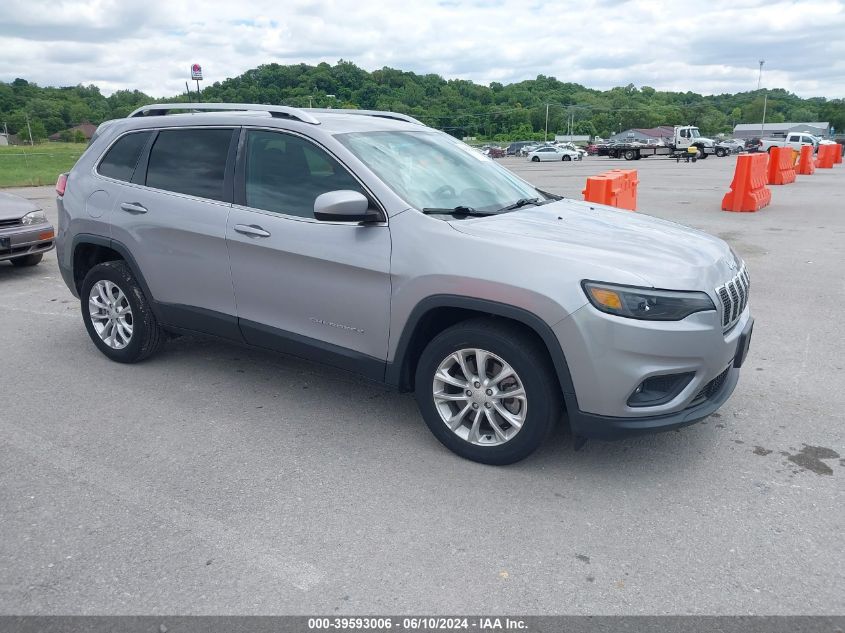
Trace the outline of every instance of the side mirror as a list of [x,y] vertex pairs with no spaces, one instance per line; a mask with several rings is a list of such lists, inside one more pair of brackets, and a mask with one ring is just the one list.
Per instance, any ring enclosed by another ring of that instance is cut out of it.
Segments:
[[369,208],[369,200],[359,192],[351,190],[336,190],[319,195],[314,201],[314,215],[317,220],[326,221],[369,222],[377,221],[381,218],[379,212]]

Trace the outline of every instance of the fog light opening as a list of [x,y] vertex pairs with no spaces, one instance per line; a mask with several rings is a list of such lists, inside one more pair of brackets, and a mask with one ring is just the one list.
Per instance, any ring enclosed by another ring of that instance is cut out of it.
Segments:
[[641,382],[627,400],[628,407],[636,407],[655,406],[667,403],[676,397],[690,382],[694,376],[694,372],[681,373],[655,376],[649,377]]

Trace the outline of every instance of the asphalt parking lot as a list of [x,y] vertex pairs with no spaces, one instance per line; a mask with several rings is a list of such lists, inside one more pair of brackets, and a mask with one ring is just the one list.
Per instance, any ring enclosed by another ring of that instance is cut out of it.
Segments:
[[[612,443],[590,442],[577,453],[563,428],[533,458],[500,469],[464,461],[441,447],[425,427],[412,399],[350,375],[291,358],[199,339],[180,338],[151,360],[131,367],[110,362],[89,342],[77,304],[60,279],[53,252],[35,269],[0,268],[0,612],[20,614],[324,614],[375,613],[656,614],[841,614],[845,609],[845,512],[845,339],[841,307],[845,302],[845,166],[824,170],[773,190],[772,205],[755,214],[725,213],[718,208],[733,174],[733,157],[688,164],[654,158],[630,163],[590,157],[581,163],[531,163],[521,158],[501,162],[541,188],[578,198],[586,177],[614,167],[639,169],[639,211],[700,228],[726,239],[747,261],[752,277],[751,303],[756,319],[752,348],[734,396],[716,415],[680,431]],[[43,202],[55,222],[51,188],[14,190]]]

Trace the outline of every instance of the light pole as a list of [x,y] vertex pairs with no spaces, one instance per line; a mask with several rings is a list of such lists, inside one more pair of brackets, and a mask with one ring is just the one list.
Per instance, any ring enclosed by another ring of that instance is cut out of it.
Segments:
[[[764,103],[762,116],[761,129],[761,139],[765,136],[764,130],[765,126],[765,122],[767,106],[767,93],[768,92],[764,91]],[[761,85],[762,75],[762,71],[765,60],[759,60],[758,90],[760,89]]]
[[545,122],[544,139],[544,143],[547,142],[548,127],[549,115],[549,105],[551,105],[547,103],[546,106]]

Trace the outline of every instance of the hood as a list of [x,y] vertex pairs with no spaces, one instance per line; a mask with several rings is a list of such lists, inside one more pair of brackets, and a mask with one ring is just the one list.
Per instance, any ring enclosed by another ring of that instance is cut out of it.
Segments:
[[[513,212],[482,218],[449,221],[454,229],[469,235],[503,243],[524,250],[526,258],[535,252],[553,253],[589,278],[608,282],[631,283],[632,276],[640,281],[635,284],[663,289],[712,291],[737,273],[733,253],[723,240],[692,228],[633,212],[577,201],[563,200],[538,207],[527,207]],[[592,271],[604,277],[617,273],[615,278],[595,277]]]
[[39,210],[41,207],[26,199],[12,194],[0,192],[0,221],[5,220],[12,220],[21,218],[24,215],[32,211]]

